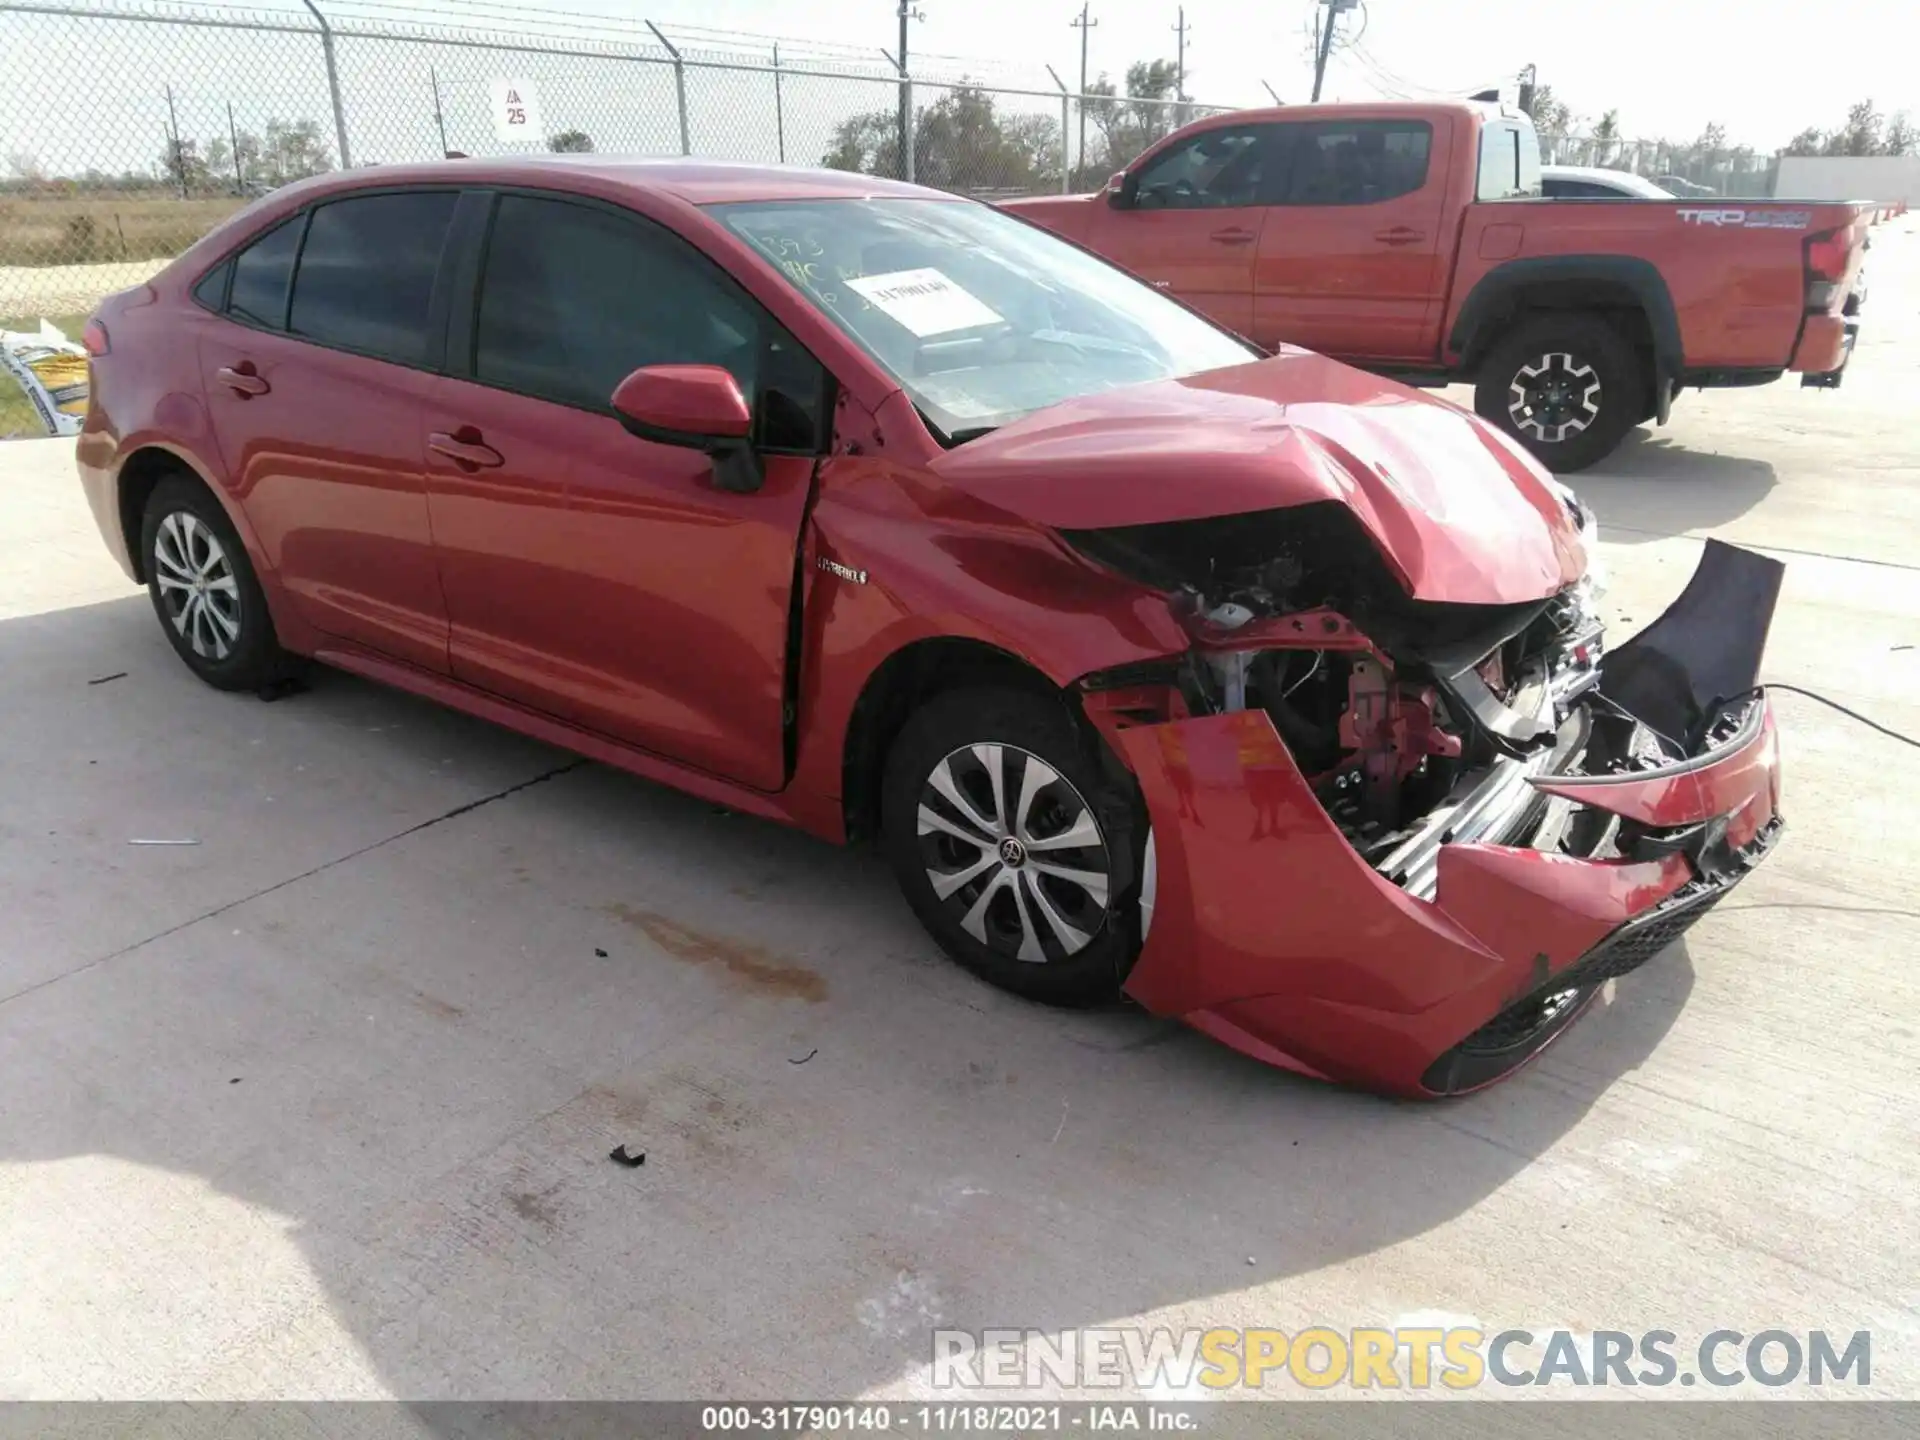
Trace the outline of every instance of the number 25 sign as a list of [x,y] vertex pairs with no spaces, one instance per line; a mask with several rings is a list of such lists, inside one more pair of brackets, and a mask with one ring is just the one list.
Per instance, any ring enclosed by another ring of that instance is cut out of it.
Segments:
[[532,83],[525,79],[497,79],[491,83],[491,112],[496,138],[503,143],[524,142],[544,144],[546,137],[536,94]]

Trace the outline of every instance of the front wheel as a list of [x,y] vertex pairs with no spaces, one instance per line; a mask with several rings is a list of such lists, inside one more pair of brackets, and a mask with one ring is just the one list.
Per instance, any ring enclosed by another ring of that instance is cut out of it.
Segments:
[[884,845],[903,893],[932,936],[960,963],[997,986],[1034,1000],[1083,1007],[1114,999],[1141,946],[1140,849],[1145,828],[1138,790],[1106,767],[1062,704],[1018,690],[968,689],[938,695],[908,720],[889,752],[882,794]]
[[1521,325],[1496,345],[1482,365],[1475,391],[1475,412],[1510,434],[1551,470],[1563,473],[1581,470],[1604,458],[1648,411],[1649,389],[1641,361],[1624,337],[1603,319],[1591,314],[1542,315]]

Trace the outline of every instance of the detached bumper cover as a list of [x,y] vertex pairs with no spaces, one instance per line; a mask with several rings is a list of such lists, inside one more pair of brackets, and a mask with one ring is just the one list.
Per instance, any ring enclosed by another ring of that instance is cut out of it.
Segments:
[[[1138,1001],[1260,1059],[1314,1076],[1410,1096],[1458,1093],[1509,1073],[1560,1031],[1533,1021],[1584,1002],[1590,985],[1638,967],[1692,924],[1755,865],[1780,832],[1778,740],[1769,705],[1755,697],[1734,732],[1677,761],[1618,774],[1537,776],[1527,782],[1541,795],[1603,812],[1659,837],[1623,858],[1589,859],[1520,844],[1444,843],[1431,900],[1419,898],[1362,859],[1321,805],[1264,711],[1242,711],[1124,729],[1117,737],[1140,784],[1154,829],[1155,875],[1151,929],[1125,989]],[[1620,677],[1665,719],[1741,689],[1702,694],[1702,670],[1689,662],[1702,639],[1718,635],[1716,684],[1741,671],[1749,688],[1770,618],[1779,567],[1759,557],[1715,546],[1696,581],[1649,632]],[[1500,1041],[1517,1016],[1531,1017],[1525,1054]]]

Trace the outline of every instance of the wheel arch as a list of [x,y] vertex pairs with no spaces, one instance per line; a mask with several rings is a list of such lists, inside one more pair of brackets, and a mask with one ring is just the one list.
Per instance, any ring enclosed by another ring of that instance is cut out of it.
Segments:
[[1665,279],[1654,264],[1638,257],[1595,255],[1536,257],[1505,262],[1483,276],[1462,305],[1448,338],[1448,348],[1459,356],[1459,369],[1475,373],[1504,335],[1537,314],[1564,311],[1602,314],[1623,330],[1625,338],[1648,357],[1651,376],[1677,379],[1685,364],[1677,311]]
[[1031,661],[988,641],[945,634],[911,641],[894,650],[870,672],[854,705],[842,741],[842,807],[847,841],[854,842],[877,833],[881,780],[888,749],[909,717],[936,694],[982,684],[1018,689],[1064,703],[1065,693]]
[[260,570],[259,558],[250,527],[212,478],[191,457],[166,444],[148,443],[131,450],[120,463],[116,478],[116,501],[118,524],[136,582],[146,584],[148,577],[141,545],[141,529],[147,501],[160,483],[171,476],[181,476],[199,483],[227,513]]

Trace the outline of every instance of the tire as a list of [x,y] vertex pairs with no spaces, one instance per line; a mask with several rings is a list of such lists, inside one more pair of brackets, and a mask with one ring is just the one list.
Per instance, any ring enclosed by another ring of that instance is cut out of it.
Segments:
[[167,639],[189,668],[208,685],[227,691],[256,690],[285,675],[288,659],[278,642],[268,608],[244,546],[222,506],[197,479],[178,474],[161,481],[151,493],[143,515],[140,544],[150,598]]
[[1480,370],[1475,390],[1475,412],[1508,433],[1552,471],[1568,474],[1589,467],[1609,454],[1649,409],[1649,387],[1641,361],[1629,343],[1613,326],[1594,314],[1545,314],[1522,323],[1493,348]]
[[[883,779],[881,825],[884,846],[906,899],[934,939],[959,963],[1001,989],[1045,1003],[1083,1008],[1113,1001],[1142,944],[1139,878],[1146,823],[1138,788],[1118,765],[1105,764],[1072,715],[1058,702],[1019,690],[979,688],[939,694],[909,718],[890,749]],[[996,802],[991,765],[999,767],[1001,802]]]

